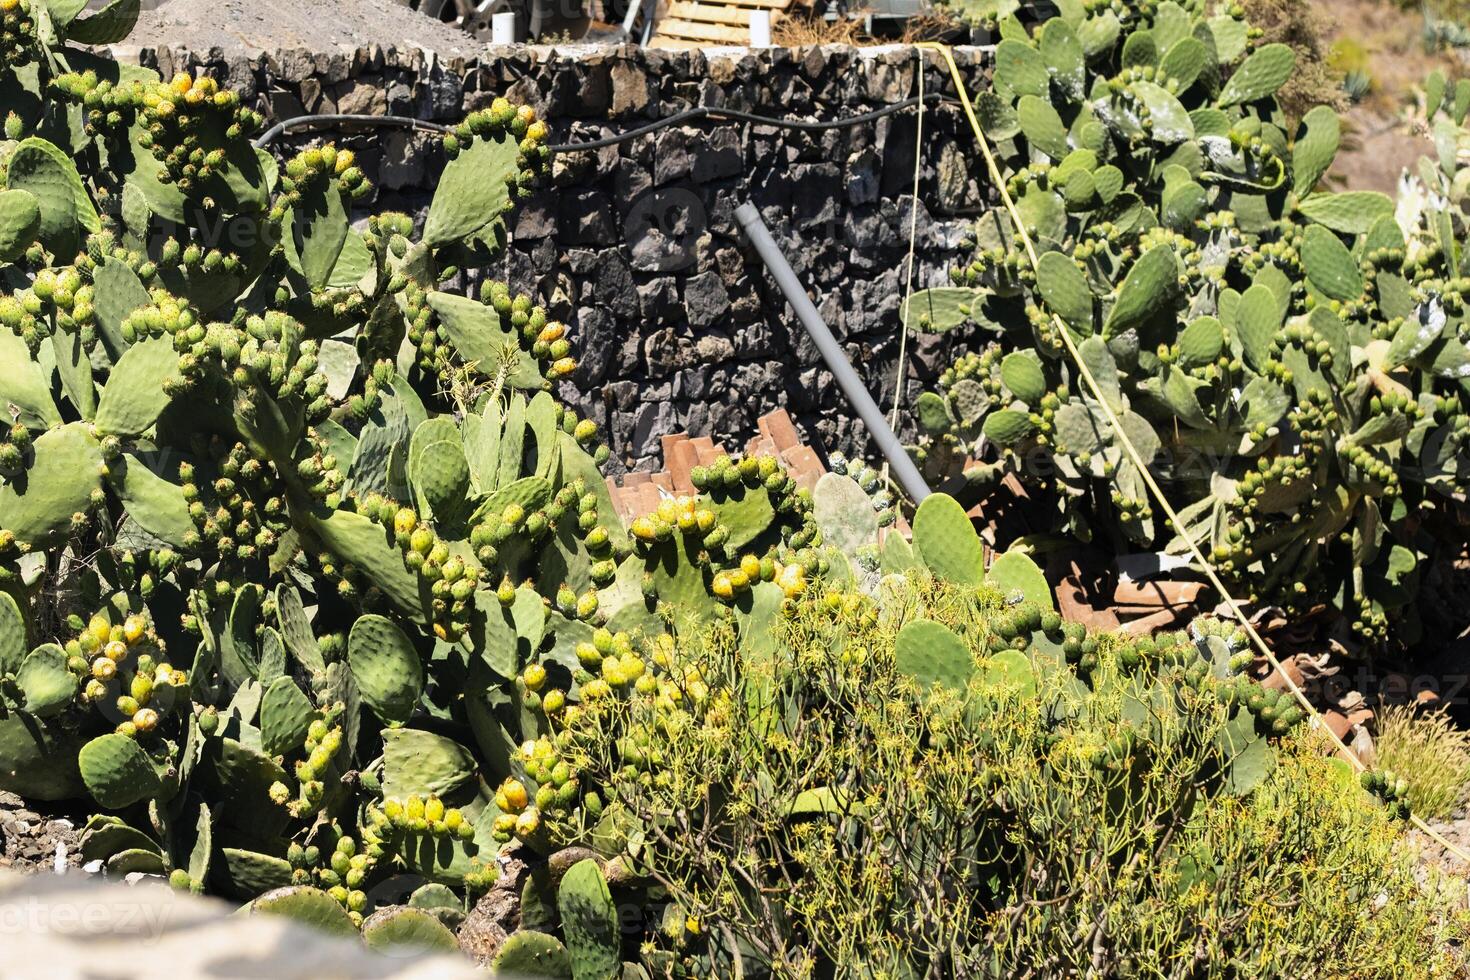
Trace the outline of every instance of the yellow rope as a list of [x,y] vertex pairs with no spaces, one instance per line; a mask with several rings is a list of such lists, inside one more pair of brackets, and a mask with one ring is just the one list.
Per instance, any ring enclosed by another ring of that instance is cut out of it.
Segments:
[[[1330,728],[1267,645],[1186,529],[1185,525],[1155,480],[1148,466],[1132,443],[1077,347],[1066,324],[1053,313],[1060,337],[1087,387],[1100,406],[1129,459],[1140,473],[1149,491],[1186,544],[1200,569],[1221,597],[1259,652],[1268,662],[1313,721],[1314,725],[1322,729],[1355,769],[1363,772],[1367,767]],[[920,42],[918,46],[939,52],[947,64],[962,106],[975,135],[989,172],[1013,225],[1021,239],[1033,270],[1037,267],[1039,258],[1032,240],[1009,192],[988,140],[976,116],[962,76],[949,48],[936,42]],[[1470,853],[1451,842],[1416,815],[1410,814],[1411,822],[1450,853],[1470,865]]]

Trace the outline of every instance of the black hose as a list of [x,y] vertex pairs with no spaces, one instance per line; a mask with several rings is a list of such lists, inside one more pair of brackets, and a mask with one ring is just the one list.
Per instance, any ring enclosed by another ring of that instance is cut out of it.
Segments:
[[[623,133],[591,141],[552,145],[548,148],[555,154],[588,151],[613,145],[693,119],[708,118],[726,119],[795,130],[816,131],[858,126],[917,105],[920,97],[911,97],[886,107],[857,115],[826,121],[814,121],[776,118],[739,110],[708,106],[694,107]],[[405,116],[354,114],[328,114],[294,117],[277,123],[253,141],[255,147],[265,147],[288,131],[321,126],[346,124],[410,128],[440,133],[452,132],[453,127]],[[924,96],[924,102],[954,102],[939,93]]]

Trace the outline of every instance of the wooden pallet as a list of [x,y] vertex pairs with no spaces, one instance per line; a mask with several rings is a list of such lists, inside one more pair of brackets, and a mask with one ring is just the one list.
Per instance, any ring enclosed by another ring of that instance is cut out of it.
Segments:
[[712,46],[747,46],[750,41],[750,19],[753,10],[769,10],[774,24],[789,8],[794,0],[674,0],[663,17],[656,22],[649,46],[669,48],[692,48]]
[[[726,450],[707,436],[694,437],[681,433],[661,438],[665,468],[657,473],[639,472],[626,474],[621,480],[608,476],[607,483],[615,508],[625,523],[655,510],[664,496],[696,493],[689,476],[694,466],[707,465],[720,456],[727,455]],[[793,422],[785,410],[777,410],[758,419],[758,435],[747,443],[746,453],[776,455],[800,485],[811,490],[826,471],[818,455],[811,447],[801,444]]]

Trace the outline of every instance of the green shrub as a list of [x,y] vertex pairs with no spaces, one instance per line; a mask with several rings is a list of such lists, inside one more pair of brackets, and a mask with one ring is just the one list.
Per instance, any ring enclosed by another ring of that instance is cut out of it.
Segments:
[[[1163,2],[1139,5],[1070,4],[1032,33],[1003,21],[994,80],[975,99],[1018,212],[1041,255],[1034,271],[1005,209],[994,208],[978,222],[973,260],[952,272],[956,285],[915,295],[904,311],[910,329],[941,330],[977,323],[977,343],[915,405],[924,438],[916,455],[937,479],[974,457],[970,485],[982,491],[1008,470],[1055,501],[1065,527],[1113,553],[1188,550],[1186,539],[1202,547],[1240,599],[1280,605],[1297,616],[1331,609],[1336,636],[1372,645],[1416,643],[1418,586],[1432,563],[1466,544],[1458,512],[1467,473],[1465,366],[1470,364],[1461,270],[1463,180],[1454,152],[1470,93],[1433,78],[1429,103],[1442,158],[1422,163],[1401,202],[1376,192],[1329,193],[1319,186],[1339,146],[1339,119],[1323,105],[1293,123],[1277,97],[1298,63],[1292,48],[1265,40],[1234,11],[1205,17],[1198,4]],[[1179,535],[1155,508],[1143,479],[1065,350],[1061,330],[1078,346],[1124,430],[1186,524]]]
[[[1290,735],[1278,747],[1257,732],[1289,729],[1293,708],[1230,674],[1234,631],[1197,623],[1198,643],[1181,634],[1136,641],[1053,627],[1038,607],[1009,605],[993,587],[939,586],[916,573],[909,582],[887,578],[880,599],[833,590],[795,603],[770,644],[753,648],[720,626],[680,641],[655,692],[581,711],[571,722],[580,766],[609,784],[609,803],[633,814],[630,868],[671,904],[646,961],[656,976],[894,976],[1190,976],[1450,976],[1464,967],[1454,943],[1464,935],[1451,897],[1419,884],[1396,825],[1360,789],[1347,765],[1322,758],[1311,735]],[[926,684],[949,644],[958,645],[963,686]]]
[[1406,705],[1382,708],[1375,716],[1375,767],[1403,778],[1407,784],[1405,796],[1413,812],[1425,818],[1448,817],[1463,803],[1470,792],[1470,734],[1459,727],[1442,711],[1424,713]]

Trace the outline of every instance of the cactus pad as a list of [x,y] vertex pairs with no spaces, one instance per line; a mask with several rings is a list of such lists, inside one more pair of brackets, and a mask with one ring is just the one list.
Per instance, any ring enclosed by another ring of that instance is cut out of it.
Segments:
[[621,958],[621,937],[617,910],[598,862],[587,858],[572,866],[564,876],[558,890],[557,902],[570,959],[573,980],[612,980],[619,975]]
[[56,644],[46,644],[36,648],[25,658],[16,674],[16,682],[25,696],[24,710],[29,714],[44,718],[58,713],[71,703],[77,691],[77,678],[67,667],[67,658],[64,650]]
[[1310,194],[1330,166],[1339,148],[1340,136],[1340,124],[1337,112],[1331,106],[1318,106],[1306,113],[1302,120],[1302,129],[1294,143],[1292,160],[1293,188],[1298,196],[1304,198]]
[[91,510],[91,492],[100,487],[102,459],[99,442],[83,423],[72,423],[42,434],[34,443],[35,462],[21,480],[0,486],[0,526],[13,531],[19,540],[34,545],[47,544],[70,533],[73,515]]
[[1222,107],[1257,101],[1274,95],[1290,77],[1296,62],[1295,52],[1286,44],[1272,43],[1260,47],[1253,51],[1235,71],[1221,93],[1218,102]]
[[849,477],[828,473],[819,479],[813,492],[814,516],[826,542],[847,554],[855,553],[860,546],[875,544],[878,534],[878,519],[870,498],[856,482]]
[[500,947],[492,963],[495,975],[509,980],[523,978],[550,978],[554,980],[570,980],[572,973],[571,958],[565,946],[554,937],[545,933],[524,929],[511,934]]
[[0,192],[0,262],[10,262],[21,256],[35,241],[41,229],[41,211],[37,199],[27,191],[16,189]]
[[168,390],[171,382],[179,377],[179,359],[170,338],[158,337],[136,343],[125,352],[114,367],[98,402],[95,422],[101,432],[123,436],[139,436],[152,426],[169,401]]
[[941,287],[914,292],[901,307],[900,318],[905,328],[911,332],[938,333],[951,330],[971,320],[975,306],[983,300],[983,294],[974,288]]
[[1173,302],[1179,291],[1179,260],[1171,248],[1161,246],[1148,250],[1133,264],[1119,288],[1117,297],[1105,323],[1105,335],[1111,337],[1142,325]]
[[1043,573],[1030,556],[1022,552],[1011,551],[996,557],[987,573],[987,583],[1009,596],[1018,593],[1026,600],[1050,609],[1054,608],[1052,592]]
[[403,724],[413,715],[424,685],[423,665],[411,640],[397,625],[385,617],[370,614],[361,617],[354,623],[348,641],[348,660],[354,680],[364,702],[386,723]]
[[450,524],[459,523],[467,514],[466,506],[470,489],[469,471],[458,426],[448,417],[437,417],[421,423],[414,431],[408,454],[407,473],[420,509],[438,521]]
[[937,684],[954,691],[963,691],[974,672],[974,664],[969,649],[960,637],[947,627],[931,620],[920,619],[904,624],[895,641],[895,666],[900,673],[912,678],[924,689]]
[[363,940],[371,949],[392,954],[407,952],[457,952],[459,947],[454,934],[433,913],[418,908],[400,906],[378,910],[367,918],[362,925]]
[[913,521],[913,544],[919,559],[937,578],[958,584],[980,585],[984,579],[984,547],[963,507],[949,495],[933,494],[920,504]]
[[195,530],[181,486],[160,475],[154,467],[163,467],[162,456],[126,453],[119,462],[112,466],[107,478],[108,485],[121,502],[129,517],[151,536],[176,549],[183,548],[191,532]]
[[160,787],[159,776],[149,758],[137,741],[124,735],[108,733],[95,738],[83,746],[78,756],[78,765],[88,791],[102,807],[116,810],[156,795]]
[[476,763],[470,752],[453,740],[425,731],[409,729],[390,729],[383,732],[384,749],[383,790],[386,797],[404,798],[413,793],[425,796],[430,793],[445,797],[474,778],[476,773]]
[[25,617],[13,596],[8,592],[0,591],[0,674],[15,674],[27,656],[28,632]]
[[63,256],[75,255],[85,234],[100,230],[99,218],[72,159],[52,143],[33,137],[20,141],[8,159],[8,187],[30,192],[37,201],[40,213],[38,238],[48,251]]
[[31,427],[43,429],[61,425],[61,416],[50,392],[50,387],[37,362],[32,359],[24,341],[17,335],[6,329],[0,329],[0,406],[12,406],[19,413],[18,420]]
[[1088,333],[1092,331],[1093,307],[1093,295],[1084,274],[1073,259],[1061,252],[1049,251],[1039,257],[1037,272],[1037,288],[1049,308],[1075,329]]
[[0,758],[5,762],[0,768],[0,789],[32,800],[51,801],[79,798],[87,791],[78,766],[78,751],[84,741],[64,727],[27,717],[18,712],[11,712],[0,720]]
[[276,678],[264,692],[259,710],[262,749],[270,755],[283,755],[301,746],[305,741],[310,723],[316,716],[312,705],[293,679],[284,676]]
[[358,931],[343,905],[320,889],[308,886],[288,886],[273,889],[254,899],[251,904],[251,914],[283,916],[294,920],[317,931],[335,935],[354,935]]

